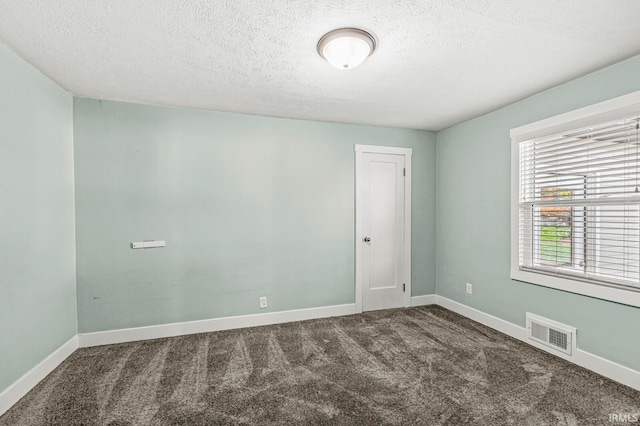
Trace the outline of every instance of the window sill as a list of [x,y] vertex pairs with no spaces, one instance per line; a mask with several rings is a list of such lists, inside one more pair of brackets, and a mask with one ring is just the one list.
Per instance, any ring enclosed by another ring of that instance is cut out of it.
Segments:
[[582,295],[636,307],[640,307],[640,292],[584,282],[525,271],[511,269],[511,279],[524,282],[543,286]]

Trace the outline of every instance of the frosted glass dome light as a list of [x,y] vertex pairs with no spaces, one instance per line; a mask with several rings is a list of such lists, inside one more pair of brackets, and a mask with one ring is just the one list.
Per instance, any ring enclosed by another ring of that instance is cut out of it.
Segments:
[[366,31],[354,28],[340,28],[332,31],[324,35],[320,40],[317,47],[319,55],[326,59],[330,64],[339,69],[345,70],[354,68],[361,64],[375,50],[376,44],[374,37]]

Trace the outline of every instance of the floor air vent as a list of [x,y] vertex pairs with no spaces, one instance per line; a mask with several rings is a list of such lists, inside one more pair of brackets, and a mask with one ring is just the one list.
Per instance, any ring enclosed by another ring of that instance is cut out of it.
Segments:
[[572,355],[575,342],[576,329],[533,314],[527,313],[526,318],[528,335],[529,339],[533,340],[555,350],[557,350],[569,355]]

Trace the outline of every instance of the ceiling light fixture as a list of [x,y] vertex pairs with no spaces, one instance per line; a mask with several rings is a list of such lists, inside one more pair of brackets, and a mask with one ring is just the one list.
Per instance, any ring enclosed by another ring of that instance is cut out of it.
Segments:
[[373,53],[376,47],[376,42],[374,37],[369,33],[363,30],[355,28],[341,28],[329,32],[322,37],[318,43],[317,48],[319,55],[324,58],[332,65],[337,68],[344,70],[354,68],[361,64],[365,59]]

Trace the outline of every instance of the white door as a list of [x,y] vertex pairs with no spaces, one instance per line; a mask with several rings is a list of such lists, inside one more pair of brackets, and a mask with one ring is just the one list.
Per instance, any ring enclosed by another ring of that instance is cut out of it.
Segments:
[[356,244],[360,244],[362,307],[364,311],[401,307],[409,305],[410,295],[410,263],[407,258],[405,239],[407,235],[406,210],[406,161],[411,158],[404,153],[365,152],[360,157],[360,171],[357,184],[360,201],[358,212],[360,239]]

